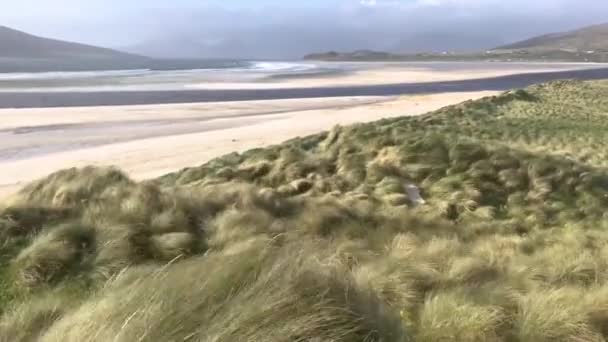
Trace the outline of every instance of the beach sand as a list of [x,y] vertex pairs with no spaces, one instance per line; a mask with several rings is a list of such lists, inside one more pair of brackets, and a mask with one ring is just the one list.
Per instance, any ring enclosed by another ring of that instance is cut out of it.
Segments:
[[12,109],[0,110],[0,174],[0,196],[5,196],[16,191],[26,183],[61,169],[89,165],[113,165],[122,169],[135,179],[140,180],[155,177],[190,166],[195,166],[227,153],[276,144],[295,137],[309,135],[331,129],[334,125],[373,121],[383,118],[421,114],[470,99],[497,94],[489,92],[451,93],[394,97],[365,97],[283,100],[166,105],[74,108]]
[[[353,66],[353,71],[340,75],[304,75],[294,78],[270,79],[264,82],[252,82],[248,83],[240,82],[231,83],[225,82],[199,84],[189,85],[189,89],[266,89],[328,87],[340,87],[391,84],[401,84],[431,82],[438,82],[479,79],[521,74],[552,72],[574,70],[603,68],[606,64],[584,63],[527,63],[523,64],[495,63],[461,63],[459,67],[435,69],[430,66],[425,67],[423,63],[407,63],[395,62],[393,63],[345,63]],[[445,63],[449,65],[459,65],[459,63]],[[435,66],[442,63],[428,63]]]
[[[28,182],[45,176],[60,169],[90,165],[114,165],[126,171],[133,179],[140,180],[155,177],[187,167],[200,165],[213,158],[235,151],[241,152],[246,150],[280,143],[291,138],[318,133],[339,125],[373,121],[383,118],[422,114],[452,104],[496,94],[492,91],[460,92],[450,92],[419,95],[323,98],[151,105],[28,109],[0,109],[0,197],[14,192]],[[363,63],[355,66],[353,72],[337,75],[288,78],[251,83],[251,88],[314,88],[334,86],[354,86],[463,80],[527,73],[596,68],[602,66],[591,64],[555,64],[521,65],[465,64],[461,67],[443,70],[426,67],[421,63],[415,66],[399,63]],[[247,89],[247,83],[233,84],[202,84],[200,88]]]

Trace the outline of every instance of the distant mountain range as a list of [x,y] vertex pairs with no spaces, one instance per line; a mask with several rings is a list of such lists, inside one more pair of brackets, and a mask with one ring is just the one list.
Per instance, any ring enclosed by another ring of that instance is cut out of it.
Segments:
[[550,51],[561,50],[575,52],[608,51],[608,23],[604,24],[596,25],[583,28],[572,31],[543,35],[497,48],[494,50],[529,50]]
[[431,60],[444,61],[478,60],[507,61],[558,61],[581,62],[608,62],[608,24],[603,24],[583,28],[572,31],[544,35],[484,51],[473,53],[453,53],[449,52],[437,53],[397,54],[366,50],[351,52],[338,52],[334,51],[307,55],[303,59],[310,60],[343,61],[349,60],[362,61],[384,60],[389,61],[426,61]]
[[6,27],[0,25],[0,58],[28,58],[51,59],[59,58],[80,59],[121,59],[142,58],[139,56],[121,52],[115,50],[87,45],[40,37]]
[[[263,51],[270,56],[277,55],[294,41],[288,34],[289,40],[276,41],[253,39],[249,37],[239,37],[232,40],[194,44],[195,37],[185,37],[181,40],[177,39],[160,40],[156,43],[142,44],[139,48],[127,49],[130,53],[95,46],[40,37],[0,25],[0,72],[68,71],[145,68],[176,68],[176,65],[185,67],[201,65],[200,58],[219,58],[229,56],[248,56],[252,58],[264,58],[260,55],[256,57],[253,51]],[[466,52],[396,53],[366,50],[351,52],[329,52],[313,54],[304,57],[308,60],[351,61],[476,61],[480,60],[501,61],[560,61],[583,62],[608,62],[608,24],[602,24],[567,32],[548,34],[479,52]],[[173,58],[191,56],[192,60],[159,60],[141,56],[134,53],[146,53],[163,58]],[[339,42],[333,45],[337,49],[347,47]],[[251,55],[246,54],[242,51],[250,51]],[[292,52],[303,51],[294,48]]]
[[0,25],[0,72],[25,72],[48,71],[71,71],[134,68],[150,60],[146,57],[105,48],[53,39],[45,38],[33,35]]

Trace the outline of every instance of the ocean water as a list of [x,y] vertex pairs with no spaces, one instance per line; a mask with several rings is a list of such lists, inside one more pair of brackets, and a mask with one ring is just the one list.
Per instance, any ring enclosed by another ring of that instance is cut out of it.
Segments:
[[267,83],[276,77],[314,76],[323,74],[344,72],[347,68],[323,65],[314,62],[264,61],[221,61],[158,61],[150,62],[145,68],[97,70],[89,71],[13,72],[0,72],[0,91],[4,92],[93,91],[165,90],[200,89],[206,86],[222,88],[222,85],[231,88],[254,88],[256,84]]
[[[25,72],[8,72],[0,68],[0,93],[25,92],[88,92],[111,91],[197,90],[206,89],[278,89],[284,87],[284,81],[289,79],[331,76],[350,73],[354,71],[388,67],[393,68],[405,68],[409,70],[428,70],[448,73],[453,71],[498,70],[502,68],[515,69],[525,72],[545,69],[547,64],[531,63],[445,62],[342,63],[296,61],[188,60],[150,60],[143,64],[121,65],[119,69],[109,65],[105,66],[97,64],[89,68],[85,65],[78,65],[75,71],[32,71],[26,67]],[[575,68],[572,64],[551,64],[551,69],[564,70]],[[576,68],[595,67],[592,65],[583,66],[579,65]],[[73,70],[75,65],[70,65],[66,70]],[[0,66],[5,65],[0,59]]]

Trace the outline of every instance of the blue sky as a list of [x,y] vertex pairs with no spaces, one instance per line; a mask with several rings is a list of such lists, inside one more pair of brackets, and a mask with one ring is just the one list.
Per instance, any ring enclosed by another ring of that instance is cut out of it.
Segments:
[[370,48],[405,51],[468,49],[485,48],[543,33],[570,29],[585,25],[608,21],[608,1],[603,0],[173,0],[5,0],[0,15],[0,24],[45,36],[113,47],[155,45],[179,54],[188,52],[194,54],[205,49],[216,54],[247,54],[260,55],[264,50],[277,57],[295,56],[305,51],[315,51],[333,47],[340,49]]

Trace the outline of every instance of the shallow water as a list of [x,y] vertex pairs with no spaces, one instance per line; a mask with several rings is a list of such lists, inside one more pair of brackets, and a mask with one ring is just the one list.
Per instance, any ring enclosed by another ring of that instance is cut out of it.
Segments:
[[[398,62],[390,63],[350,62],[267,61],[179,61],[175,62],[165,61],[148,64],[148,68],[92,71],[0,73],[0,92],[96,92],[119,91],[169,91],[207,89],[251,89],[268,87],[269,83],[295,79],[330,77],[362,70],[384,69],[388,67],[414,71],[453,72],[488,70],[520,70],[524,72],[547,69],[548,64],[536,63],[446,62]],[[549,64],[552,70],[563,70],[599,67],[593,64],[585,65],[564,64]]]
[[282,77],[323,74],[339,72],[347,68],[342,66],[323,66],[317,63],[307,62],[266,62],[244,61],[230,61],[222,63],[212,60],[209,64],[202,62],[198,64],[179,64],[173,65],[168,62],[158,65],[150,65],[150,68],[138,69],[90,71],[0,73],[0,91],[9,92],[62,91],[68,92],[87,91],[108,91],[163,90],[195,89],[200,85],[218,83],[249,83],[262,82],[273,77]]

